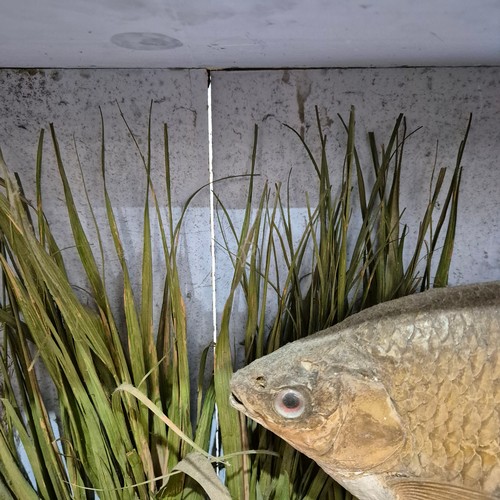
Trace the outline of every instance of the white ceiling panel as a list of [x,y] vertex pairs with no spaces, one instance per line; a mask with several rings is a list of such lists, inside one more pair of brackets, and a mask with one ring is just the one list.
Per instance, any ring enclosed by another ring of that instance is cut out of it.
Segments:
[[420,65],[500,65],[500,0],[196,0],[2,0],[0,15],[0,67],[176,67],[232,68],[382,66]]

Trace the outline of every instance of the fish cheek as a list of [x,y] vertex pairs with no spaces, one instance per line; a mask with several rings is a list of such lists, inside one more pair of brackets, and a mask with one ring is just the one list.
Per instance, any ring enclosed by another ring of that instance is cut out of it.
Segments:
[[400,418],[384,386],[379,382],[344,373],[343,377],[341,403],[342,422],[336,437],[332,452],[332,458],[340,469],[348,471],[364,471],[376,469],[381,472],[390,468],[393,463],[397,459],[405,444],[405,431]]

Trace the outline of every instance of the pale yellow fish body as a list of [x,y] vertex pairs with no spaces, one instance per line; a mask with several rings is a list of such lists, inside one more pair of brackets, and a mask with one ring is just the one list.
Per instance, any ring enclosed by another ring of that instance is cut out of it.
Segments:
[[382,304],[358,313],[336,326],[302,340],[291,343],[238,371],[231,381],[233,405],[313,459],[331,476],[362,500],[378,500],[485,499],[500,498],[500,282],[433,290]]

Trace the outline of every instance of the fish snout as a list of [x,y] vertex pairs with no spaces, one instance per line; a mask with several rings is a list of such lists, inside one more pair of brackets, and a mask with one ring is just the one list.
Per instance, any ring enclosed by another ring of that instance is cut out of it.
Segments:
[[231,406],[232,406],[239,411],[245,411],[245,407],[243,403],[233,391],[230,395],[229,399]]
[[249,410],[248,403],[248,398],[253,399],[252,395],[256,395],[259,394],[259,398],[261,397],[267,386],[267,380],[265,376],[261,374],[255,374],[249,377],[247,374],[242,374],[240,370],[233,375],[230,384],[231,393],[229,399],[232,406],[239,411],[248,414]]

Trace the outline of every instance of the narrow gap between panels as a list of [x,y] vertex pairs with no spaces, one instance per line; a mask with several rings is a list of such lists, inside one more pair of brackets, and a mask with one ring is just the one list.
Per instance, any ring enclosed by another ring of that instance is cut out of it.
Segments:
[[[213,188],[214,179],[213,168],[213,154],[212,131],[212,106],[211,83],[211,78],[210,71],[208,71],[207,102],[208,143],[209,186],[210,222],[210,242],[211,264],[211,278],[212,300],[212,326],[213,330],[212,339],[215,346],[217,339],[217,306],[216,283],[216,269],[215,246],[215,202]],[[215,404],[215,410],[212,435],[211,440],[214,444],[215,456],[220,456],[221,452],[220,447],[219,426],[219,422],[217,404]],[[217,472],[220,472],[217,465]]]
[[215,343],[217,339],[216,289],[215,262],[215,205],[213,187],[214,180],[213,167],[213,154],[212,131],[212,109],[210,76],[208,81],[207,96],[208,128],[208,152],[209,174],[210,198],[209,197],[210,211],[210,221],[211,243],[210,247],[211,255],[211,276],[212,298],[212,312],[213,342]]

